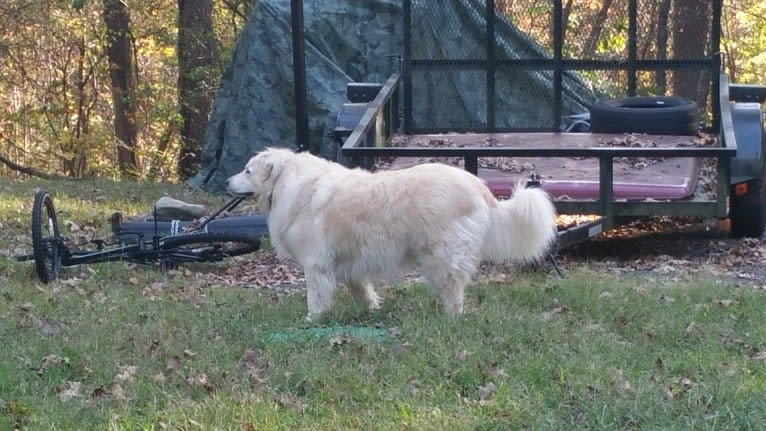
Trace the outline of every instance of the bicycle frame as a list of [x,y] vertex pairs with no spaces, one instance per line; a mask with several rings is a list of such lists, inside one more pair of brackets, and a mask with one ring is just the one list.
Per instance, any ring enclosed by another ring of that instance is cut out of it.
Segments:
[[[65,251],[62,261],[63,266],[72,266],[84,264],[120,261],[128,261],[138,263],[148,263],[160,260],[172,255],[176,250],[162,248],[160,242],[169,236],[196,235],[205,231],[208,224],[225,212],[232,210],[249,196],[243,195],[236,195],[209,217],[203,220],[199,226],[177,235],[159,235],[156,218],[152,221],[146,223],[154,226],[155,233],[148,242],[143,233],[123,233],[123,235],[134,235],[138,238],[135,243],[105,248],[106,243],[102,240],[92,240],[97,246],[97,250],[91,251],[71,251],[61,243],[60,245]],[[114,219],[112,221],[114,230]]]
[[[177,262],[211,262],[255,251],[260,247],[260,236],[222,231],[208,232],[209,224],[224,213],[233,209],[249,195],[236,195],[214,213],[199,224],[181,233],[171,234],[160,234],[157,219],[137,225],[149,225],[149,229],[135,232],[122,232],[119,236],[115,230],[122,225],[121,214],[115,213],[112,217],[112,227],[118,243],[109,244],[104,240],[98,238],[90,241],[97,246],[95,250],[70,250],[65,243],[65,238],[59,234],[58,225],[51,195],[41,190],[35,197],[32,220],[33,245],[34,253],[30,255],[17,256],[18,261],[35,260],[39,278],[46,283],[56,279],[61,267],[104,262],[125,261],[145,264],[157,262],[165,268],[174,267]],[[150,238],[145,232],[154,230]],[[129,241],[126,237],[135,238]],[[246,219],[250,217],[235,217]]]

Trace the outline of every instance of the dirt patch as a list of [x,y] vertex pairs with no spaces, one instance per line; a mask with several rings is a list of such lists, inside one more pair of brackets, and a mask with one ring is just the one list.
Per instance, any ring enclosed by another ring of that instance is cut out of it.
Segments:
[[557,253],[557,261],[562,268],[569,269],[584,265],[604,270],[624,273],[635,272],[679,278],[695,274],[705,273],[733,282],[748,283],[760,288],[766,288],[766,238],[731,238],[726,228],[713,221],[694,218],[675,218],[659,217],[645,219],[611,230],[589,240],[561,250]]

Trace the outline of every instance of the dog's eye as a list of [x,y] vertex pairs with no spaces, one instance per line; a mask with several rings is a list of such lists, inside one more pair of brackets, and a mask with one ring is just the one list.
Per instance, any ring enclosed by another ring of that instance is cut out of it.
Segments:
[[245,169],[245,173],[248,174],[252,173],[250,172],[250,168],[249,167]]

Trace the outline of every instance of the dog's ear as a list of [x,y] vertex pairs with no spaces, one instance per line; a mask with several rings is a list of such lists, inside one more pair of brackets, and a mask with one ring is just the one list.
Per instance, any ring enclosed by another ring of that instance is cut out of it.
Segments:
[[264,168],[262,171],[261,178],[263,182],[265,182],[271,178],[274,167],[271,163],[266,162],[265,164],[264,162]]
[[280,158],[275,156],[269,152],[265,152],[258,159],[260,179],[263,184],[267,184],[275,182],[282,167],[282,162]]

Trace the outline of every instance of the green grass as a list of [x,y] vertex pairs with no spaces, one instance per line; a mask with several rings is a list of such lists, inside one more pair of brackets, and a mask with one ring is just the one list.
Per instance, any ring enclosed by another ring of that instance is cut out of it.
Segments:
[[182,272],[162,273],[157,268],[114,263],[67,269],[61,282],[46,286],[37,282],[29,263],[13,261],[11,251],[27,248],[29,209],[36,186],[53,192],[57,207],[68,220],[103,230],[111,212],[142,213],[161,194],[212,204],[220,199],[186,191],[172,185],[17,182],[0,179],[0,219],[5,247],[0,270],[0,429],[213,430],[327,430],[688,429],[759,429],[766,419],[766,298],[761,290],[700,277],[678,282],[603,274],[585,268],[569,268],[566,279],[550,274],[520,273],[513,284],[476,283],[468,290],[468,314],[455,320],[442,315],[438,300],[420,283],[387,288],[382,309],[372,313],[362,310],[345,294],[339,295],[336,307],[316,324],[305,323],[305,296],[269,290],[228,287],[200,275],[221,270],[221,265],[186,266]]

